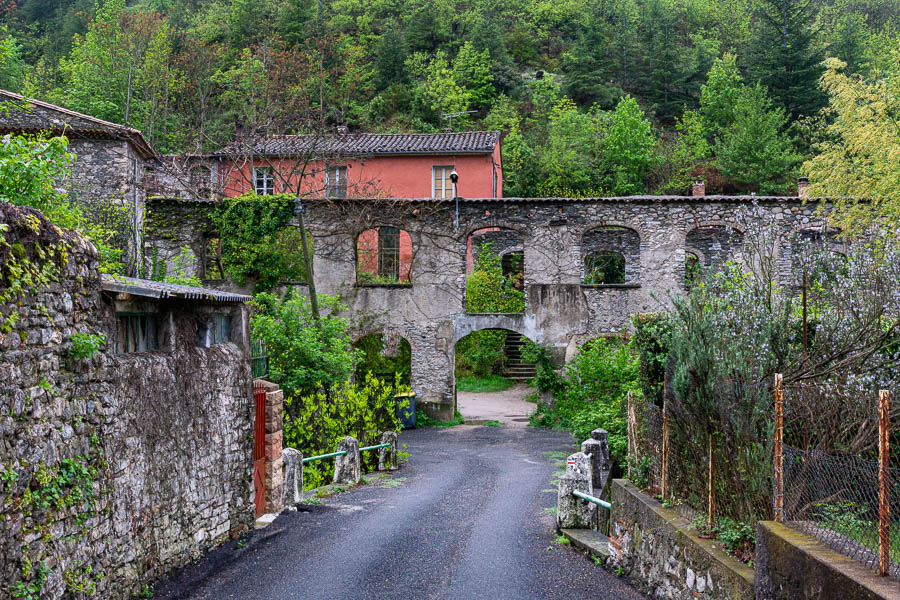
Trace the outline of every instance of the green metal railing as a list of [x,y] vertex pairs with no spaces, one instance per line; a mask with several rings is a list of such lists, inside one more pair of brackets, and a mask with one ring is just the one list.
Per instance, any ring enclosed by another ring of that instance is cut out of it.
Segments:
[[611,511],[611,504],[608,502],[581,492],[576,490],[572,491],[573,495],[583,500],[587,501],[605,508]]
[[[347,455],[349,453],[346,451],[338,451],[331,453],[314,456],[302,459],[302,463],[305,464],[334,457]],[[382,448],[391,447],[390,442],[381,444],[365,447],[359,449],[360,452],[374,450]]]

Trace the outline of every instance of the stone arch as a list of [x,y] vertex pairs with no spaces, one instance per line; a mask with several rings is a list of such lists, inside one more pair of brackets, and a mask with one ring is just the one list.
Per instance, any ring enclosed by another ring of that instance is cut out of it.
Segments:
[[719,269],[729,260],[743,260],[744,236],[743,229],[732,223],[721,221],[706,221],[698,223],[685,234],[683,246],[686,263],[688,253],[693,253],[700,261],[703,268]]
[[355,260],[357,279],[357,285],[383,284],[388,285],[411,285],[413,280],[413,267],[414,245],[411,233],[400,224],[385,224],[372,225],[355,236]]
[[[406,376],[407,381],[411,386],[414,381],[415,373],[413,366],[413,345],[412,338],[405,332],[392,328],[385,328],[366,331],[355,332],[351,335],[352,345],[356,348],[365,340],[378,336],[381,347],[379,352],[373,353],[373,347],[368,347],[363,349],[364,354],[373,356],[366,356],[368,363],[375,362],[376,376],[388,376],[387,371],[381,372],[376,370],[381,366],[387,366],[393,357],[405,363],[393,371],[399,371]],[[356,376],[357,380],[365,375],[362,371],[366,370],[366,363],[361,363],[357,368]]]
[[617,284],[632,284],[640,282],[641,258],[641,237],[638,230],[624,225],[604,225],[593,227],[583,232],[581,238],[581,250],[582,282],[586,284],[602,285]]

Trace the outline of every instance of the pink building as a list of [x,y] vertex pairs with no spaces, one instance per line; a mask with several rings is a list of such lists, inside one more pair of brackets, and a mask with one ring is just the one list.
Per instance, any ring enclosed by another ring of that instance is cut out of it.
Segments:
[[[499,131],[480,131],[476,132],[428,134],[338,134],[325,136],[287,135],[235,142],[212,155],[219,160],[219,177],[224,195],[230,197],[248,193],[267,194],[292,193],[311,198],[454,198],[450,174],[455,170],[459,176],[456,193],[460,197],[501,198],[503,182]],[[361,232],[357,241],[359,282],[370,284],[411,284],[413,251],[410,235],[405,231],[385,225]]]

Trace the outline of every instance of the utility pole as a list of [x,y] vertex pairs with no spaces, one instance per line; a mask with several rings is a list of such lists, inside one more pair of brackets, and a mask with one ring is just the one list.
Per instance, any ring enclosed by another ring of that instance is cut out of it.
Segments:
[[294,213],[297,217],[301,235],[301,242],[306,268],[306,276],[311,305],[311,309],[315,323],[317,328],[321,330],[320,316],[318,307],[316,290],[314,280],[313,265],[310,251],[308,245],[308,237],[304,219],[304,207],[300,198],[296,196],[295,200]]

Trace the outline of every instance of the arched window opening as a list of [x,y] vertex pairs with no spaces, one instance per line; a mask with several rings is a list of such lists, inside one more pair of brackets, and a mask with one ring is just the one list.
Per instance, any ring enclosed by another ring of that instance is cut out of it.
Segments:
[[357,283],[361,285],[411,285],[412,259],[412,243],[410,234],[404,230],[391,226],[382,226],[361,232],[357,241]]
[[685,242],[685,251],[696,256],[698,260],[695,264],[700,266],[704,269],[721,270],[728,261],[739,259],[743,248],[743,234],[733,227],[725,225],[700,226],[692,230],[687,234]]
[[582,235],[582,247],[583,283],[587,285],[610,285],[637,284],[640,280],[639,272],[640,266],[640,236],[635,230],[620,226],[603,226],[591,230]]
[[360,338],[352,345],[359,351],[360,359],[355,370],[355,378],[357,382],[363,382],[369,373],[383,381],[397,385],[409,385],[411,380],[411,347],[408,341],[397,333],[373,333]]
[[625,257],[620,253],[611,251],[599,250],[590,253],[585,258],[585,267],[584,283],[594,285],[623,284],[626,282],[625,273]]

